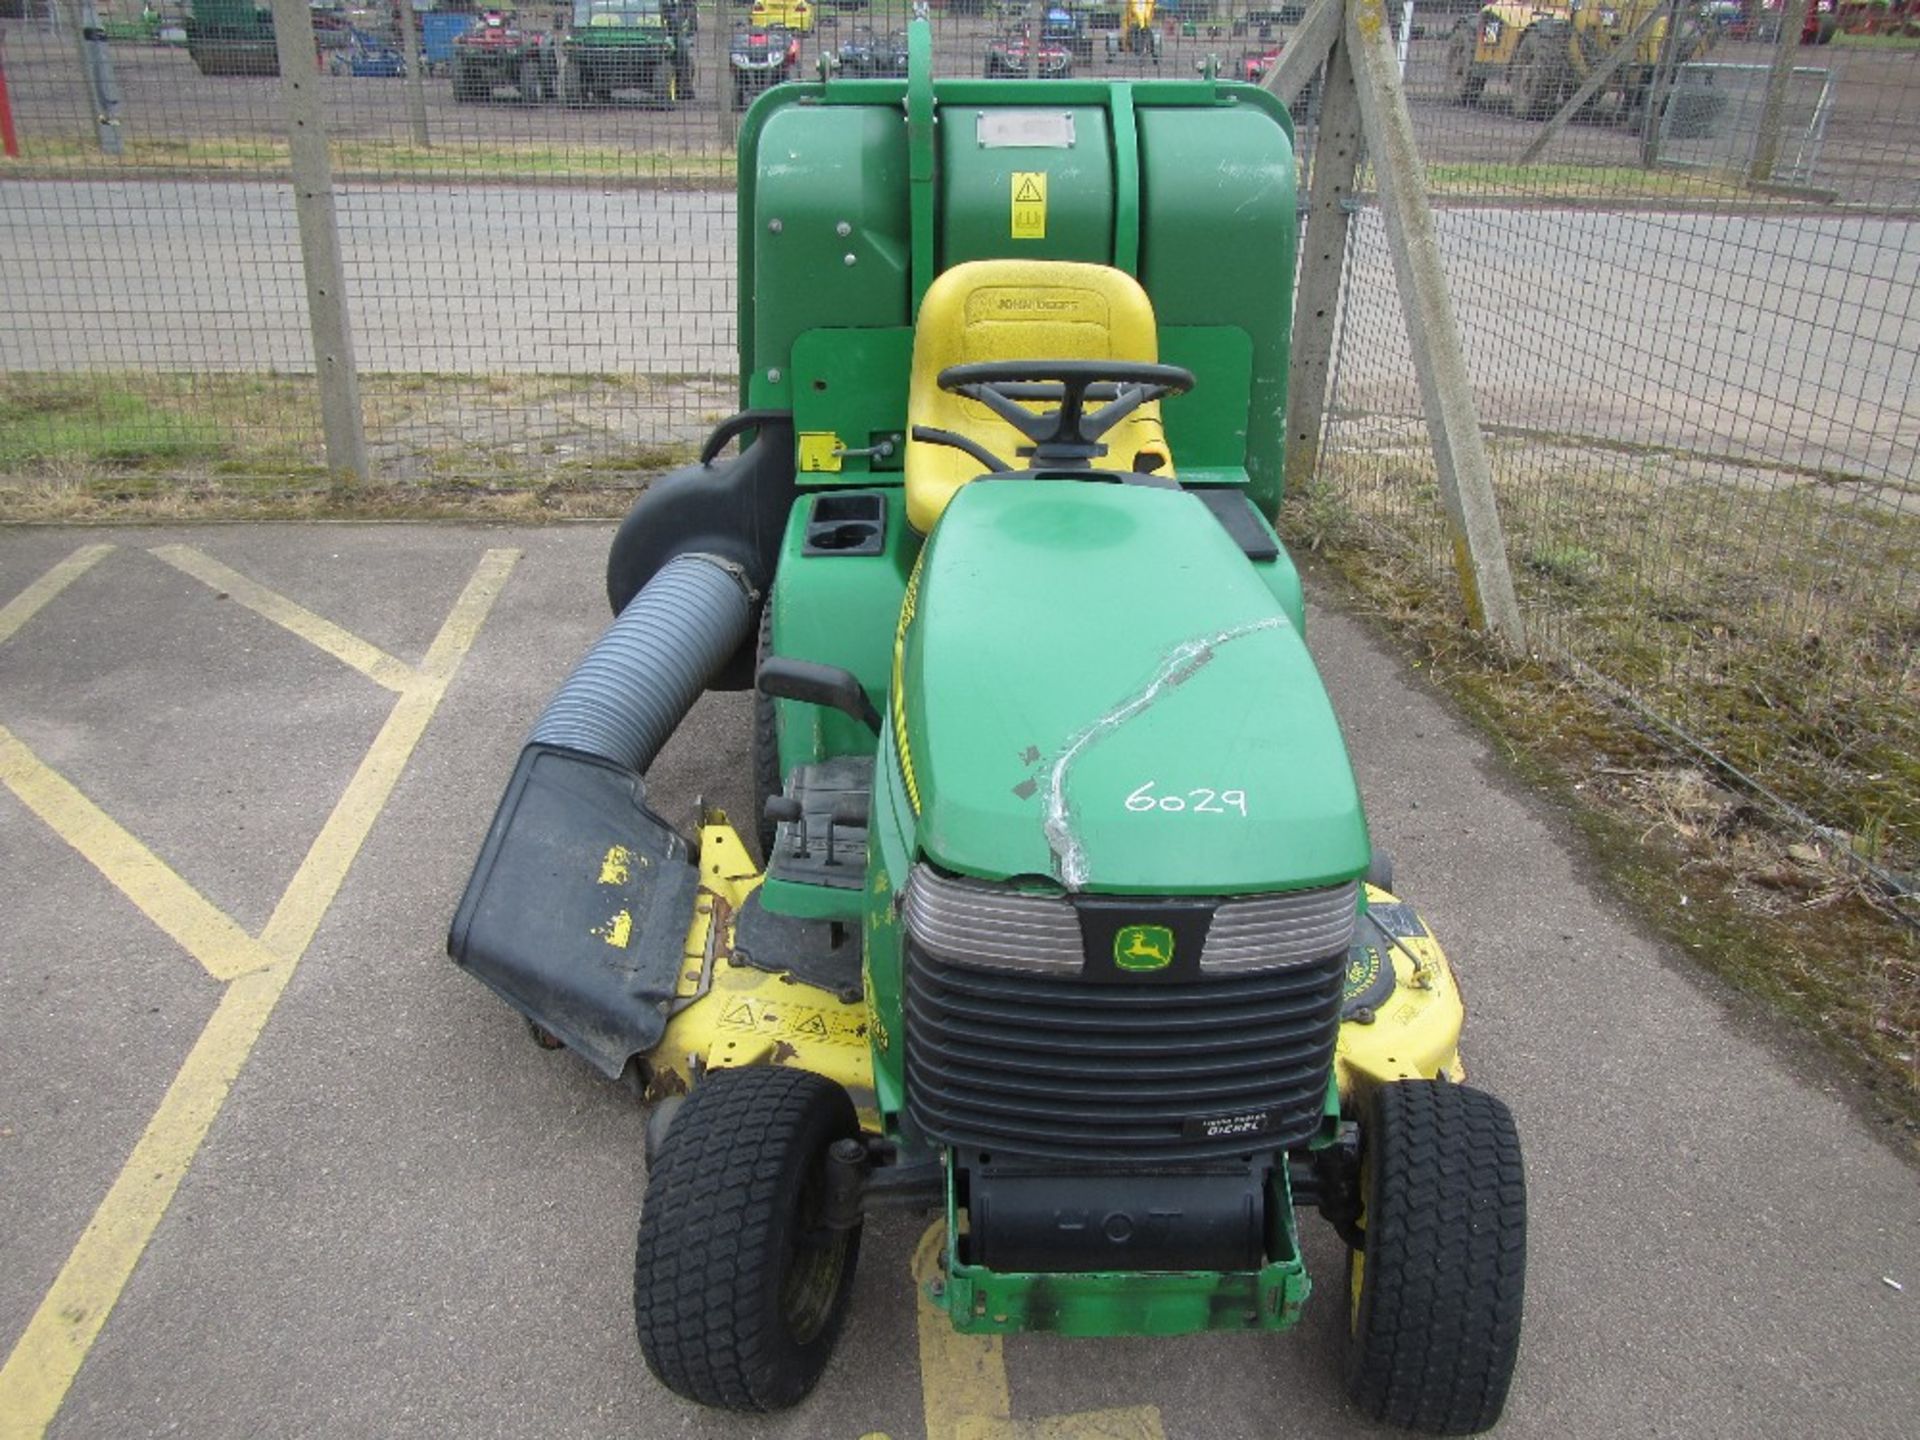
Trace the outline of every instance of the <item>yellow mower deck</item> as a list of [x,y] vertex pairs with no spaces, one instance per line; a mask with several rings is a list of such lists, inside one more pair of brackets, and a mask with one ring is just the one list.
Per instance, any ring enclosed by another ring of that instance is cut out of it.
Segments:
[[648,1064],[648,1100],[686,1094],[699,1072],[761,1064],[792,1066],[820,1074],[840,1084],[852,1098],[864,1130],[880,1130],[872,1077],[869,1010],[864,1001],[848,1003],[827,991],[766,970],[735,963],[733,918],[764,879],[736,831],[719,811],[707,814],[700,833],[700,887],[674,1003],[677,1008]]
[[[650,1101],[686,1093],[700,1072],[760,1064],[791,1066],[825,1075],[848,1090],[865,1130],[878,1132],[870,1047],[871,1015],[865,1001],[848,1002],[793,977],[734,962],[734,915],[765,879],[737,833],[720,812],[710,812],[701,828],[700,889],[686,944],[673,1015],[648,1064],[647,1094]],[[1464,1014],[1458,984],[1435,936],[1389,891],[1368,886],[1369,909],[1397,917],[1390,926],[1368,928],[1374,938],[1358,947],[1349,971],[1350,994],[1369,987],[1374,966],[1391,966],[1396,985],[1380,1007],[1341,1025],[1334,1063],[1343,1109],[1374,1085],[1407,1078],[1466,1079],[1457,1047]]]

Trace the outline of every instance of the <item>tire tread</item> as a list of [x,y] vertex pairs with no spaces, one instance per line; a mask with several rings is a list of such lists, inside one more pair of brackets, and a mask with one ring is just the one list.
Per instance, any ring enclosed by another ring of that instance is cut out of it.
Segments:
[[1523,1309],[1526,1235],[1524,1170],[1517,1131],[1505,1103],[1484,1092],[1436,1081],[1400,1081],[1379,1087],[1369,1134],[1372,1174],[1368,1198],[1363,1294],[1349,1353],[1348,1388],[1359,1407],[1375,1420],[1434,1434],[1476,1434],[1497,1422],[1505,1403],[1517,1354]]
[[795,1149],[858,1131],[851,1102],[837,1085],[812,1072],[760,1066],[713,1072],[693,1091],[669,1130],[649,1175],[635,1259],[634,1308],[639,1343],[649,1369],[667,1388],[698,1403],[737,1411],[767,1412],[801,1400],[816,1381],[843,1321],[859,1237],[854,1232],[830,1318],[814,1344],[796,1346],[765,1299],[770,1276],[777,1287],[786,1235],[780,1222],[798,1164]]

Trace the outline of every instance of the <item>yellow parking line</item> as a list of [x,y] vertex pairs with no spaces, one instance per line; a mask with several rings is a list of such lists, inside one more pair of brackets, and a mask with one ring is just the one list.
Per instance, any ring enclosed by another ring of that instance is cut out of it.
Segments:
[[370,828],[384,806],[406,762],[518,558],[517,550],[488,550],[424,658],[416,680],[404,693],[317,837],[262,932],[261,941],[274,953],[292,957],[304,952]]
[[0,1371],[0,1440],[37,1440],[52,1420],[164,1214],[318,926],[517,559],[517,551],[488,550],[430,649],[417,677],[403,694],[311,848],[263,932],[262,943],[283,958],[230,984],[137,1145]]
[[154,547],[149,553],[218,592],[224,592],[239,603],[393,691],[404,693],[414,674],[414,669],[367,641],[188,545]]
[[928,1440],[955,1440],[965,1432],[960,1427],[962,1421],[1008,1420],[1012,1412],[1001,1337],[958,1334],[947,1315],[932,1303],[926,1291],[930,1282],[944,1276],[945,1221],[935,1221],[923,1235],[913,1256],[912,1272],[917,1300],[917,1322]]
[[228,981],[273,962],[273,955],[56,771],[48,767],[5,727],[0,725],[0,782],[114,885],[156,925],[218,980]]
[[57,1412],[73,1380],[178,1187],[291,974],[291,961],[235,980],[227,990],[128,1159],[0,1371],[0,1436],[7,1440],[38,1440]]
[[956,1331],[946,1314],[930,1300],[927,1285],[944,1274],[945,1221],[936,1221],[924,1234],[915,1251],[911,1266],[917,1299],[917,1322],[927,1440],[1165,1440],[1162,1419],[1157,1406],[1136,1406],[1025,1420],[1013,1420],[1002,1338],[996,1335],[963,1335]]
[[111,544],[96,544],[82,547],[67,559],[61,562],[0,609],[0,644],[4,643],[43,607],[114,548]]

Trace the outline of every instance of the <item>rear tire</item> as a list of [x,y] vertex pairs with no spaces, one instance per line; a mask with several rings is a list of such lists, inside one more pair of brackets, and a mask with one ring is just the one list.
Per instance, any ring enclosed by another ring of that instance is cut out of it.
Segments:
[[650,1170],[636,1253],[634,1304],[639,1343],[648,1368],[670,1390],[697,1403],[742,1412],[766,1412],[791,1406],[809,1394],[825,1367],[846,1316],[861,1231],[828,1232],[821,1226],[826,1156],[833,1141],[860,1134],[854,1107],[842,1087],[812,1072],[757,1065],[710,1072],[673,1117]]
[[1434,1434],[1478,1434],[1499,1420],[1511,1380],[1521,1328],[1525,1269],[1525,1182],[1519,1139],[1508,1107],[1490,1094],[1440,1081],[1407,1080],[1380,1085],[1370,1100],[1363,1130],[1364,1250],[1350,1251],[1351,1285],[1346,1381],[1351,1398],[1371,1419]]
[[1455,103],[1470,107],[1478,104],[1484,89],[1486,76],[1474,74],[1473,61],[1478,42],[1478,25],[1470,21],[1461,21],[1454,29],[1448,43],[1447,62],[1448,95]]
[[1536,35],[1530,33],[1522,38],[1513,60],[1511,69],[1514,113],[1521,118],[1540,120],[1548,119],[1558,107],[1562,92],[1560,61],[1548,52],[1546,44]]

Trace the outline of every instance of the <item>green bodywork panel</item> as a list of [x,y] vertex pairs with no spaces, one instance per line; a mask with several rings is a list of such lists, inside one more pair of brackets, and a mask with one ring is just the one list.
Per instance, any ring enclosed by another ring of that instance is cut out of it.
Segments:
[[1275,514],[1283,489],[1287,380],[1296,240],[1293,159],[1290,143],[1276,144],[1273,117],[1250,105],[1222,111],[1141,108],[1139,118],[1143,203],[1140,279],[1160,314],[1185,325],[1243,326],[1251,342],[1251,384],[1244,401],[1249,492],[1266,515]]
[[856,923],[861,919],[862,907],[859,892],[851,890],[769,877],[764,882],[758,894],[764,908],[773,913],[801,919]]
[[958,1332],[995,1334],[1040,1331],[1085,1338],[1129,1335],[1172,1336],[1211,1331],[1278,1331],[1298,1322],[1312,1286],[1299,1252],[1291,1198],[1283,1168],[1276,1171],[1269,1198],[1268,1263],[1257,1271],[1088,1272],[1020,1273],[996,1272],[962,1262],[957,1254],[959,1209],[953,1173],[949,1170],[946,1276],[943,1288],[927,1298],[945,1310]]
[[905,794],[890,726],[883,727],[871,798],[863,964],[866,992],[870,1009],[870,1030],[876,1103],[891,1132],[899,1139],[896,1123],[904,1107],[903,933],[899,920],[899,902],[912,870],[915,818]]
[[[897,487],[879,490],[887,505],[883,553],[873,556],[804,554],[806,527],[814,496],[802,493],[790,513],[772,597],[774,653],[785,657],[838,666],[856,674],[873,706],[884,715],[888,702],[895,625],[908,575],[921,546],[906,520],[902,491]],[[775,704],[782,772],[833,755],[872,754],[877,740],[859,721],[821,706],[782,700]]]
[[[888,328],[810,330],[796,338],[791,352],[794,371],[793,405],[796,433],[833,433],[849,448],[869,448],[888,436],[904,436],[913,329],[903,326]],[[899,484],[904,454],[903,438],[889,457],[849,456],[840,471],[808,472],[802,478],[806,484],[870,485],[878,473]]]
[[[1287,360],[1296,240],[1292,123],[1274,97],[1254,87],[1213,81],[1064,81],[1043,86],[974,81],[838,80],[774,88],[751,107],[741,135],[739,333],[742,405],[795,410],[798,431],[832,431],[852,449],[904,428],[911,327],[923,288],[939,270],[976,258],[1062,258],[1109,264],[1138,275],[1156,309],[1163,359],[1195,370],[1196,391],[1162,405],[1176,466],[1189,481],[1243,484],[1264,515],[1277,513],[1283,472]],[[1011,221],[1014,176],[1037,172],[1047,177],[1045,235],[1015,237]],[[1038,125],[1034,143],[1011,143],[981,131],[981,120],[1041,114],[1072,117],[1071,127]],[[850,459],[842,476],[870,474],[869,462]]]
[[[794,404],[795,342],[809,329],[899,328],[909,326],[906,143],[898,112],[874,107],[767,107],[770,100],[801,87],[781,87],[760,98],[749,117],[747,132],[758,132],[754,164],[750,166],[743,135],[739,319],[743,404],[788,409]],[[892,422],[896,429],[905,423],[904,402]]]
[[[1048,107],[1052,115],[1064,116],[1074,129],[1072,148],[987,147],[978,138],[982,119],[1010,107],[949,104],[940,108],[941,269],[971,260],[1000,258],[1049,259],[1112,264],[1115,190],[1107,110],[1095,105]],[[1045,235],[1018,239],[1009,232],[1014,172],[1040,171],[1048,177]]]
[[915,618],[904,639],[904,689],[909,795],[918,801],[917,849],[948,871],[988,879],[1047,878],[1072,890],[1160,894],[1239,894],[1329,885],[1364,873],[1371,853],[1358,793],[1333,711],[1295,621],[1200,500],[1182,492],[1067,480],[977,481],[958,492],[924,551]]

